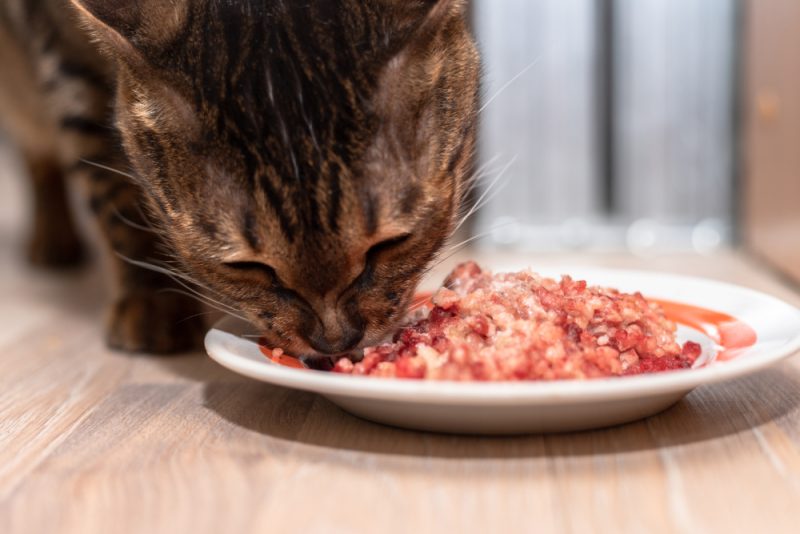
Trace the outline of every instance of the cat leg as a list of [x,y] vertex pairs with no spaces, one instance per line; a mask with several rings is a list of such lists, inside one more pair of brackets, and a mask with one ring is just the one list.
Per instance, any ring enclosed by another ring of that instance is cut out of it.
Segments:
[[70,210],[63,171],[55,158],[29,155],[26,159],[33,191],[33,202],[34,208],[32,230],[28,245],[28,259],[33,265],[56,268],[67,268],[81,264],[85,258],[85,249],[78,235]]
[[167,275],[143,268],[133,262],[158,263],[168,259],[168,246],[159,233],[150,228],[144,213],[141,190],[125,172],[128,168],[111,116],[112,92],[98,76],[87,75],[93,63],[75,65],[78,60],[73,59],[68,69],[51,57],[50,64],[55,65],[48,84],[50,106],[57,114],[60,159],[64,168],[69,169],[68,180],[83,180],[89,204],[110,255],[114,272],[116,299],[112,305],[107,328],[107,343],[114,349],[133,352],[166,353],[181,352],[201,346],[204,329],[202,305],[194,298],[181,293],[186,289]]
[[0,82],[0,122],[22,155],[27,168],[32,194],[33,215],[27,255],[32,264],[45,267],[69,267],[79,264],[84,258],[84,249],[78,236],[69,209],[64,178],[59,158],[57,139],[50,114],[43,102],[42,86],[38,71],[27,50],[5,26],[0,25],[0,64],[4,70]]
[[[203,307],[184,287],[165,274],[141,267],[131,262],[143,262],[161,266],[169,257],[166,244],[157,230],[151,229],[144,214],[140,189],[127,178],[112,171],[95,167],[83,170],[88,179],[89,203],[110,251],[117,284],[118,295],[111,309],[107,333],[108,345],[115,349],[132,352],[169,353],[181,352],[201,346],[204,332]],[[122,169],[122,157],[101,161],[110,168]]]
[[90,160],[118,169],[128,169],[112,120],[114,85],[109,73],[112,69],[86,36],[75,27],[73,17],[52,18],[50,10],[32,9],[26,23],[33,27],[23,47],[12,34],[0,30],[0,64],[3,68],[3,78],[0,84],[0,117],[26,155],[32,181],[36,209],[29,255],[34,264],[67,265],[80,261],[83,251],[68,209],[66,186],[77,180],[84,180],[90,204],[112,259],[116,299],[112,305],[106,334],[109,345],[120,350],[161,353],[179,352],[199,346],[203,333],[202,306],[193,299],[177,293],[182,288],[167,276],[151,272],[126,262],[123,257],[141,261],[153,261],[163,257],[166,246],[158,234],[149,230],[140,208],[141,192],[131,180],[112,171],[87,165],[85,161]]

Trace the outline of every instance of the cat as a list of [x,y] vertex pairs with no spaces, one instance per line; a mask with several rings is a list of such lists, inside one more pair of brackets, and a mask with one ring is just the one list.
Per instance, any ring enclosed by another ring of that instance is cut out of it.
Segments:
[[[111,310],[107,343],[116,350],[177,353],[195,345],[203,329],[199,303],[185,291],[227,312],[244,317],[260,329],[270,343],[296,354],[337,354],[380,341],[404,313],[419,280],[456,225],[472,168],[478,116],[480,57],[468,27],[464,0],[6,0],[0,11],[0,120],[19,146],[30,171],[37,206],[29,255],[35,265],[73,266],[83,258],[83,247],[65,201],[65,183],[81,175],[88,181],[89,205],[115,258],[119,295]],[[169,269],[149,265],[159,258],[170,260]]]

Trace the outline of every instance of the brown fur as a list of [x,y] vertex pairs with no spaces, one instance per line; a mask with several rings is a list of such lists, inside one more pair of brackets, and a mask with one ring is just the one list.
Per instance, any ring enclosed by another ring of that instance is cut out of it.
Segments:
[[[106,172],[92,187],[111,189],[116,211],[104,193],[93,204],[114,248],[137,260],[150,260],[162,246],[180,263],[179,280],[193,280],[228,310],[236,310],[261,327],[272,343],[299,353],[332,353],[378,341],[402,314],[416,284],[454,227],[474,152],[479,59],[465,22],[464,3],[459,0],[316,0],[308,2],[193,0],[72,0],[88,29],[100,44],[107,61],[100,69],[115,86],[115,117],[136,186]],[[138,330],[154,330],[156,319],[171,325],[179,314],[188,314],[187,303],[172,304],[157,290],[171,282],[128,265],[121,275],[124,294],[115,314],[124,318],[110,339],[121,348],[171,350],[179,347],[160,338],[177,335],[169,329],[145,340]],[[79,122],[89,140],[79,139],[79,158],[101,153],[105,164],[125,166],[112,144]],[[124,219],[143,223],[135,206],[144,201],[160,236],[115,223],[113,212],[124,211]]]

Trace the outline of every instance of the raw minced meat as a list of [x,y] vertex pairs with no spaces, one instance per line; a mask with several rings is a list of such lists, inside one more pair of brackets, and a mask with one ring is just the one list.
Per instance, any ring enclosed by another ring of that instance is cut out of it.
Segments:
[[365,349],[360,362],[340,357],[333,367],[334,372],[357,375],[438,380],[477,381],[580,379],[627,375],[689,368],[701,353],[701,347],[692,341],[680,346],[675,337],[676,327],[655,303],[648,302],[640,293],[626,294],[613,289],[588,286],[567,276],[558,281],[527,271],[497,274],[483,271],[471,261],[456,268],[432,300],[432,308],[423,316],[401,328],[391,342]]

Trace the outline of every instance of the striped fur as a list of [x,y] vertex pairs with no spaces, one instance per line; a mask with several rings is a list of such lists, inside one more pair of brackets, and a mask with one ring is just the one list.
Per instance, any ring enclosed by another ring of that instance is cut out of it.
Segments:
[[[132,170],[132,182],[96,168],[90,172],[93,205],[114,249],[142,260],[163,246],[228,309],[240,311],[259,325],[273,342],[296,352],[334,353],[379,340],[402,313],[414,286],[454,226],[474,151],[479,59],[466,27],[462,0],[170,0],[73,0],[75,11],[103,53],[98,56],[74,20],[63,16],[65,0],[11,0],[0,12],[0,35],[12,36],[38,71],[35,76],[42,98],[50,100],[49,127],[60,169],[80,169],[80,157]],[[150,305],[152,289],[168,281],[123,267],[123,292],[141,294],[144,282]],[[161,237],[126,226],[122,236],[115,213],[123,209],[124,219],[142,223],[138,204],[146,205]],[[89,103],[76,107],[75,89],[66,90],[74,80]],[[35,26],[39,44],[18,39]],[[125,154],[119,153],[112,126],[116,126]],[[184,313],[185,302],[168,308]]]

